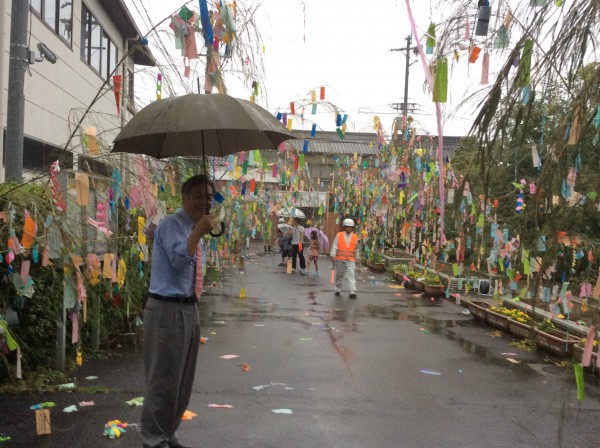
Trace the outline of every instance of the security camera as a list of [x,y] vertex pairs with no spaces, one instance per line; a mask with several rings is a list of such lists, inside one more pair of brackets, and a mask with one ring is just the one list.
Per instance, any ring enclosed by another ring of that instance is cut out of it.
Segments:
[[41,55],[41,61],[45,59],[46,59],[54,65],[57,61],[57,56],[44,44],[40,42],[37,45],[39,51]]

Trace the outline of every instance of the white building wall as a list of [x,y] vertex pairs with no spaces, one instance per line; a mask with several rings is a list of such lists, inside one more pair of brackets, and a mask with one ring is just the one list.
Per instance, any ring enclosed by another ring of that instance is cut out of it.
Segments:
[[[34,14],[30,14],[30,30],[29,45],[39,58],[37,43],[42,42],[56,54],[59,59],[54,65],[48,61],[38,62],[29,66],[31,75],[26,74],[25,85],[25,116],[24,127],[25,135],[47,142],[59,147],[64,147],[77,123],[90,105],[105,81],[80,58],[82,0],[73,0],[72,44],[68,45],[62,40]],[[124,123],[130,118],[125,107],[121,108],[122,117],[118,117],[112,81],[104,87],[104,93],[94,105],[82,123],[83,128],[91,125],[96,127],[99,142],[104,153]],[[0,125],[5,130],[7,119],[8,69],[10,45],[10,18],[11,2],[7,0],[0,0],[0,48],[2,56],[0,63]],[[127,43],[96,0],[84,0],[85,4],[98,20],[106,33],[117,47],[120,60],[125,53]],[[82,150],[79,130],[67,148],[75,153],[75,162]],[[122,98],[126,88],[125,71],[122,63],[118,68],[118,74],[123,75]],[[0,171],[0,181],[4,181],[4,164]],[[128,57],[127,64],[132,67],[132,60]],[[0,131],[0,150],[2,147],[2,135]]]

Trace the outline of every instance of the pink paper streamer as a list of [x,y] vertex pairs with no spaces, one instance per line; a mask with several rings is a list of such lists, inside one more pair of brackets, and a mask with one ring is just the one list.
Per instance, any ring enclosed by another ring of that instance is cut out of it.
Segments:
[[470,40],[470,24],[469,17],[467,17],[466,22],[465,31],[465,35],[464,40]]
[[[439,179],[440,205],[440,223],[439,232],[442,245],[446,240],[444,229],[445,213],[444,169],[443,144],[443,129],[441,108],[440,103],[435,102],[438,133],[438,160],[440,172]],[[416,42],[426,78],[430,91],[433,91],[434,82],[433,77],[428,64],[420,39],[416,38]],[[409,0],[406,0],[406,5],[413,35],[418,36],[417,30]]]
[[482,73],[481,84],[484,85],[489,83],[489,71],[490,57],[489,53],[486,52],[483,57],[482,66]]
[[78,311],[77,313],[76,311],[71,314],[72,326],[72,344],[76,344],[78,342],[79,334],[79,332]]
[[582,365],[585,367],[590,366],[591,362],[593,348],[593,344],[595,337],[596,331],[593,325],[589,330],[586,341],[582,357]]
[[29,276],[31,261],[29,260],[23,260],[21,266],[20,277],[24,285],[26,285],[29,278]]

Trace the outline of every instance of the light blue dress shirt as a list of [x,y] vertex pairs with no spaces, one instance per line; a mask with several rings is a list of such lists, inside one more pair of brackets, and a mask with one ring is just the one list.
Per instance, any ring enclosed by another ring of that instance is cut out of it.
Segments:
[[[187,240],[195,224],[183,209],[179,209],[159,223],[155,231],[152,255],[152,263],[149,292],[163,296],[176,297],[193,297],[195,293],[196,256],[191,257],[187,255]],[[205,245],[201,244],[203,262],[206,258]]]

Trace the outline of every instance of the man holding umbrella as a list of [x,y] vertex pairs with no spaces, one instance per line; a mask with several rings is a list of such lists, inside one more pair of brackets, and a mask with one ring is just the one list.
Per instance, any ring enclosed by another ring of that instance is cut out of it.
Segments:
[[346,218],[343,222],[343,231],[338,233],[333,242],[330,255],[336,272],[335,279],[335,295],[339,296],[341,293],[343,278],[347,279],[350,298],[357,299],[356,290],[355,271],[356,261],[360,259],[360,253],[358,241],[358,236],[354,232],[355,223],[352,219]]
[[152,256],[152,270],[150,280],[150,295],[144,311],[144,366],[146,382],[146,391],[141,420],[141,436],[145,448],[187,448],[178,441],[175,433],[189,402],[194,378],[200,335],[200,325],[196,304],[203,287],[203,270],[206,257],[201,238],[212,230],[215,224],[214,218],[209,216],[215,190],[214,183],[205,175],[195,175],[182,184],[182,209],[164,219],[158,226],[155,233]]

